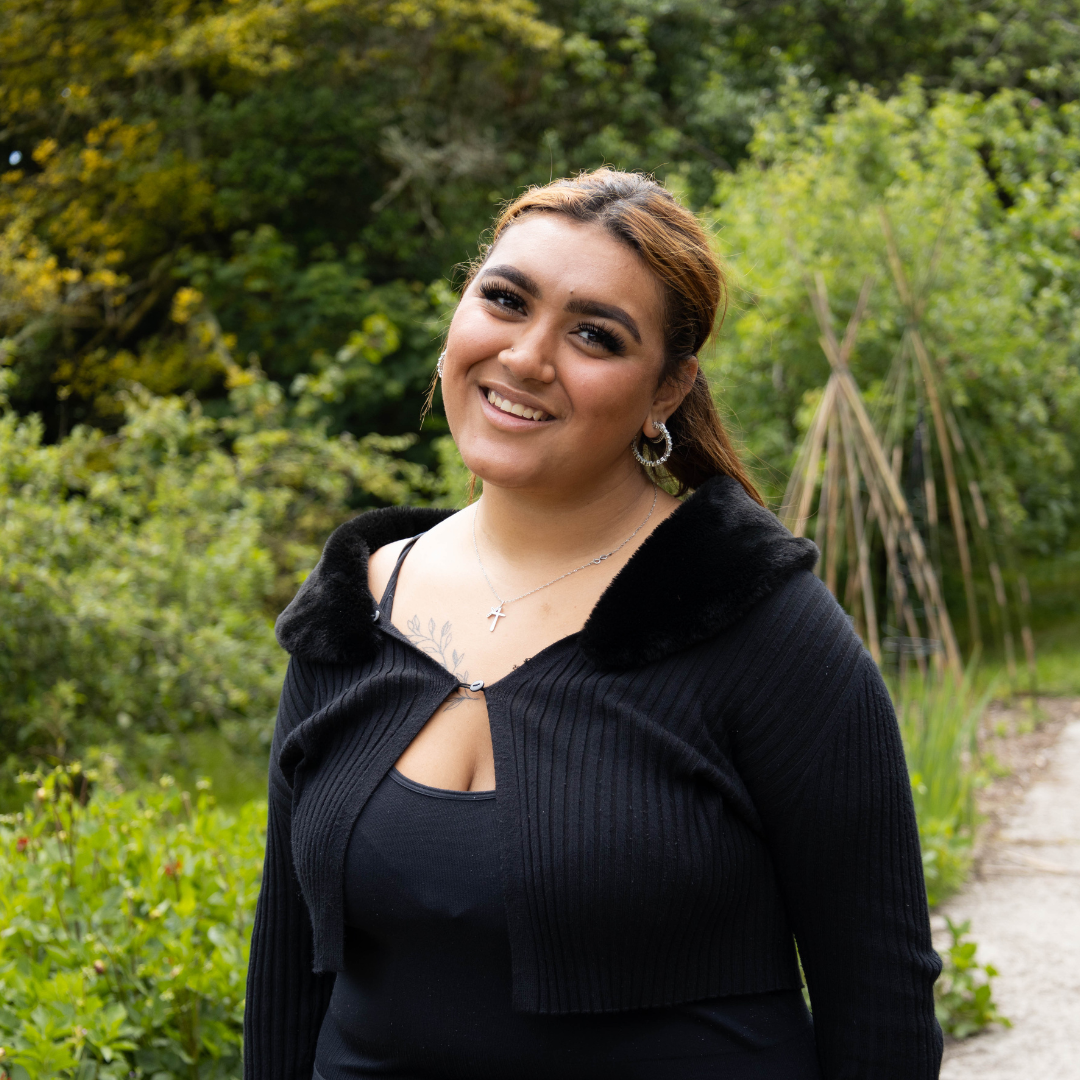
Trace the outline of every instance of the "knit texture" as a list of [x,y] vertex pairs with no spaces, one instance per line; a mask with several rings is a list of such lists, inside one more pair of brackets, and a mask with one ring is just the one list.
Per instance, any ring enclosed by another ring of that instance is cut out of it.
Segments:
[[[621,583],[660,574],[683,605],[637,634],[653,640],[652,658],[595,654],[586,631],[556,643],[485,689],[494,745],[501,872],[511,942],[514,1007],[531,1013],[589,1013],[668,1005],[689,1000],[799,986],[792,936],[798,941],[812,999],[819,1057],[825,1079],[928,1080],[937,1075],[942,1041],[933,1010],[932,984],[941,966],[931,947],[917,832],[897,724],[879,674],[830,593],[797,561],[807,556],[778,524],[736,525],[746,544],[740,552],[716,515],[689,515],[699,490],[641,546],[589,619],[632,603]],[[343,957],[343,869],[349,831],[368,797],[457,681],[431,658],[378,629],[360,632],[359,658],[347,664],[294,654],[283,691],[271,759],[267,856],[252,942],[246,1013],[245,1075],[249,1080],[310,1078],[319,1026]],[[681,542],[737,569],[730,587],[693,580],[691,558],[665,559]],[[698,530],[713,525],[712,540],[679,535],[687,520]],[[747,527],[758,532],[757,574]],[[727,485],[711,501],[739,499]],[[746,510],[736,503],[726,521]],[[692,626],[673,625],[681,613]]]

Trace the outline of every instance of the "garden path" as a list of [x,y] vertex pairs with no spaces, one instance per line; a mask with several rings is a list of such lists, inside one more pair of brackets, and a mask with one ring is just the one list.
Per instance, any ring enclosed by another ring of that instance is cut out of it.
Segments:
[[[1076,1080],[1080,1075],[1080,699],[1054,702],[1059,737],[1034,764],[1045,767],[985,847],[973,880],[934,917],[939,934],[946,914],[956,922],[971,919],[971,938],[979,943],[979,960],[992,963],[1001,973],[994,983],[994,995],[1001,1011],[1014,1025],[947,1046],[941,1080]],[[940,949],[945,935],[935,936]]]

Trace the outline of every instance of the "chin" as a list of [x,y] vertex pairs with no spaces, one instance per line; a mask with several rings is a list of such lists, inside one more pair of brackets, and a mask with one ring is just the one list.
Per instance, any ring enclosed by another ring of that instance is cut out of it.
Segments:
[[511,489],[541,488],[561,485],[559,470],[544,456],[528,452],[505,450],[501,452],[463,453],[462,457],[467,467],[486,484]]

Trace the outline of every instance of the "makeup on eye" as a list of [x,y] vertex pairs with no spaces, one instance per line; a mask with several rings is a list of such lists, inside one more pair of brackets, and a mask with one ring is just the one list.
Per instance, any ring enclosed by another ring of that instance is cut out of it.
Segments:
[[[601,348],[616,355],[622,355],[625,351],[625,343],[618,334],[600,325],[593,323],[582,323],[575,327],[573,333],[580,335],[588,346]],[[586,339],[585,334],[593,335],[593,340]]]
[[[572,333],[579,335],[588,347],[603,349],[617,355],[625,354],[626,343],[618,333],[598,323],[584,322],[574,327]],[[479,291],[484,300],[504,310],[522,314],[526,313],[527,301],[517,290],[495,281],[487,281],[479,285]],[[565,310],[572,313],[598,315],[622,323],[640,344],[640,337],[633,319],[620,309],[590,301],[575,299],[567,303]],[[488,271],[493,278],[496,272]]]
[[480,286],[479,290],[484,299],[506,310],[523,312],[526,306],[524,298],[517,292],[493,282],[489,282]]

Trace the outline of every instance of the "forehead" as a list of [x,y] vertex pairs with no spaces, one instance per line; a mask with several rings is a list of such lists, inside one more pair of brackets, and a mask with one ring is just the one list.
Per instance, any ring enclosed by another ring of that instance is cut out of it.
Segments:
[[544,292],[544,297],[563,302],[571,295],[616,304],[631,310],[635,318],[651,321],[658,317],[661,294],[658,281],[634,250],[599,225],[582,223],[556,212],[532,212],[506,229],[485,260],[485,265],[511,265],[532,277]]

